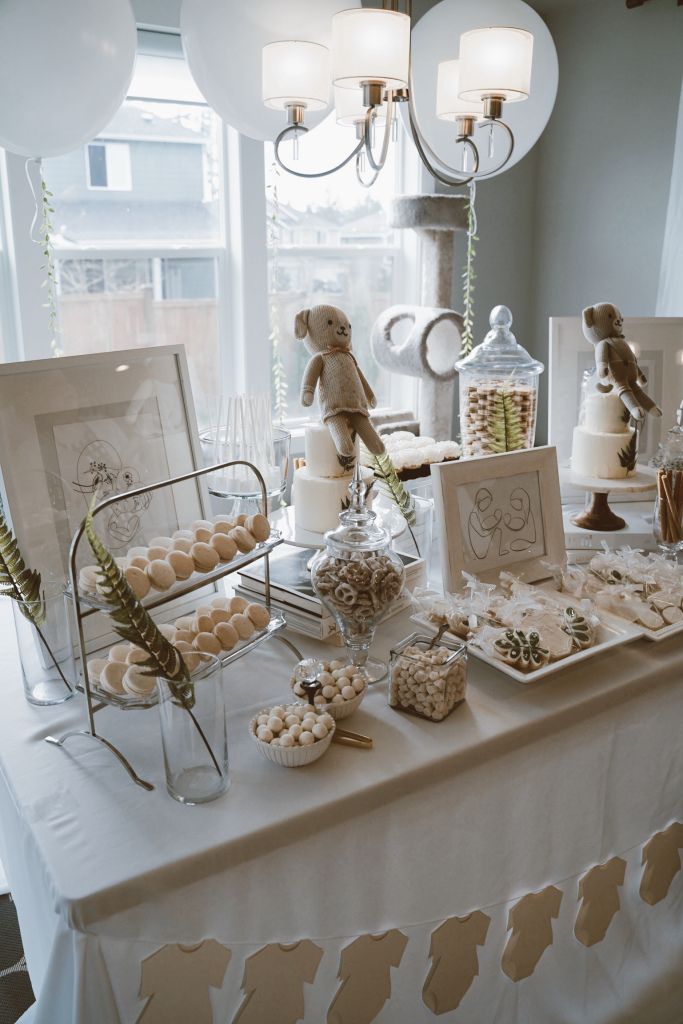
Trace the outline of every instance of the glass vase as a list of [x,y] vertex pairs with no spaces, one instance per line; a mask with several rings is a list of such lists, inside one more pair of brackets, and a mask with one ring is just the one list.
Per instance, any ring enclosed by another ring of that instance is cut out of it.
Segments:
[[191,707],[184,706],[176,700],[174,683],[162,677],[157,678],[161,737],[167,789],[172,797],[182,803],[192,805],[212,801],[226,792],[230,784],[225,703],[223,688],[223,668],[218,658],[208,654],[196,654],[197,667],[192,670],[193,702]]
[[659,468],[657,476],[657,494],[655,501],[653,520],[653,534],[659,548],[664,554],[675,558],[683,549],[683,470]]
[[67,601],[62,583],[52,582],[43,586],[44,604],[44,619],[36,624],[24,612],[24,607],[20,602],[12,600],[12,605],[25,695],[28,702],[38,706],[60,705],[74,696],[76,675]]

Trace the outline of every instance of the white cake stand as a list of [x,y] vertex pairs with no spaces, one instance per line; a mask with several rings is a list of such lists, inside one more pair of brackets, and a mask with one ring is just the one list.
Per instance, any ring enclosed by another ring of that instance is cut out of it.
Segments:
[[560,467],[560,479],[592,494],[591,503],[581,512],[571,517],[571,521],[574,525],[584,529],[601,532],[609,532],[623,529],[626,525],[626,520],[615,514],[608,504],[608,493],[643,493],[656,490],[656,470],[644,465],[637,465],[635,471],[625,478],[613,479],[581,476],[573,473],[569,467]]

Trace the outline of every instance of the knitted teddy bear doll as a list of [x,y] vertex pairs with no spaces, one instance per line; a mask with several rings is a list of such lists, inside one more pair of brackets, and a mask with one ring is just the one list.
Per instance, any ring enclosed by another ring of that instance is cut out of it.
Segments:
[[304,340],[305,347],[311,355],[302,379],[301,404],[309,408],[313,402],[316,385],[323,419],[331,434],[340,464],[346,469],[353,465],[355,458],[355,439],[358,434],[370,452],[377,455],[385,453],[384,443],[370,422],[368,409],[376,407],[376,399],[351,350],[351,325],[343,311],[334,306],[320,305],[298,312],[295,319],[295,336]]
[[623,319],[619,310],[613,304],[601,303],[583,309],[582,324],[585,338],[595,346],[595,359],[598,379],[597,388],[603,392],[608,392],[615,388],[620,399],[634,420],[641,421],[648,412],[660,418],[662,412],[640,385],[647,385],[647,379],[640,369],[636,358],[623,333]]

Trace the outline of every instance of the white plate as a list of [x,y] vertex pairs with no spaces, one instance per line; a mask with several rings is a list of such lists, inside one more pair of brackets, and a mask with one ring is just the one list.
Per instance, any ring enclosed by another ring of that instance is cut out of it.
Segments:
[[[612,648],[639,638],[643,635],[642,627],[624,620],[605,617],[596,629],[597,641],[594,645],[528,673],[522,672],[489,654],[477,646],[474,641],[467,642],[468,653],[521,683],[528,684],[534,682],[563,670]],[[415,615],[412,620],[432,630],[438,629],[426,616]],[[462,639],[447,631],[446,636],[463,643]]]

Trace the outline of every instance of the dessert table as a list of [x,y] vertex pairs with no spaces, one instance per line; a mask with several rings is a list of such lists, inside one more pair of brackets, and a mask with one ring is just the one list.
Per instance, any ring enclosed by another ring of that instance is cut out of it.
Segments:
[[[254,712],[287,696],[288,663],[277,643],[232,666],[227,680],[232,787],[224,797],[207,805],[183,808],[166,794],[155,710],[140,712],[103,711],[108,735],[157,788],[150,794],[135,786],[106,752],[84,741],[62,751],[41,741],[81,722],[80,696],[57,708],[31,708],[23,698],[9,608],[0,602],[0,656],[4,671],[0,742],[0,851],[17,907],[36,1003],[22,1019],[39,1024],[181,1021],[196,1024],[306,1022],[420,1024],[460,998],[458,1009],[442,1018],[472,1024],[488,1021],[554,1024],[677,1024],[683,1017],[683,872],[671,866],[667,895],[651,904],[640,896],[644,844],[683,815],[683,642],[679,636],[657,644],[636,641],[533,685],[521,686],[488,666],[470,658],[468,701],[438,725],[395,712],[386,705],[386,682],[375,684],[348,726],[375,739],[371,752],[333,744],[324,758],[304,770],[284,770],[260,757],[246,727]],[[616,855],[626,862],[617,907],[603,940],[587,947],[575,935],[581,877]],[[527,929],[526,941],[542,952],[532,973],[514,982],[501,966],[514,958],[508,925],[519,940],[520,898],[552,886]],[[375,647],[380,655],[414,628],[405,612],[383,624]],[[458,966],[435,987],[433,969],[450,949],[461,949]],[[441,925],[456,916],[469,924],[453,947]],[[305,652],[329,655],[332,649],[295,636]]]

